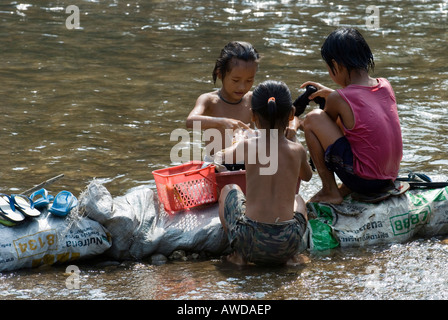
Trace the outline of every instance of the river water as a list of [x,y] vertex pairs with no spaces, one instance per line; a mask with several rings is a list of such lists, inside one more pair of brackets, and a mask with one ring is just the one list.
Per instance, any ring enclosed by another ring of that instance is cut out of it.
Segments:
[[[295,97],[303,81],[314,80],[334,88],[318,51],[327,34],[339,26],[355,26],[362,32],[372,49],[377,64],[373,76],[388,77],[396,93],[404,140],[403,175],[412,170],[445,180],[448,173],[448,57],[446,53],[448,33],[448,0],[374,1],[281,0],[273,1],[186,0],[182,1],[132,0],[97,0],[17,1],[5,0],[0,3],[0,91],[1,169],[0,190],[5,193],[24,191],[45,180],[62,173],[65,177],[48,188],[55,192],[66,189],[78,195],[93,178],[101,179],[113,196],[123,195],[127,190],[140,185],[155,187],[151,171],[172,165],[169,151],[178,141],[170,141],[170,133],[176,128],[185,128],[185,119],[200,94],[214,89],[211,73],[220,50],[229,40],[243,40],[251,42],[263,56],[255,83],[270,79],[286,81]],[[161,266],[153,266],[147,260],[106,264],[93,261],[80,264],[80,289],[66,289],[65,265],[0,273],[0,298],[6,299],[448,299],[448,277],[445,272],[448,248],[440,239],[416,239],[410,243],[360,249],[336,249],[328,252],[309,254],[311,262],[304,266],[269,269],[231,267],[217,258],[170,262]],[[320,182],[316,174],[310,182],[302,184],[301,194],[306,199],[320,189]],[[71,4],[79,8],[79,16],[73,11],[65,12]],[[79,18],[79,27],[71,28]]]

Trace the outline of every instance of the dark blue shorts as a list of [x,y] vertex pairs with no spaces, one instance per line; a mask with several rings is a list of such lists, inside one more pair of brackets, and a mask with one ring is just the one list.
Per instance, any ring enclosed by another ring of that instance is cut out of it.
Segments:
[[325,162],[328,169],[336,174],[339,178],[351,191],[364,194],[378,192],[385,188],[390,186],[393,180],[372,180],[361,178],[354,173],[353,166],[353,153],[349,142],[345,136],[343,136],[334,142],[334,144],[330,145],[325,152]]

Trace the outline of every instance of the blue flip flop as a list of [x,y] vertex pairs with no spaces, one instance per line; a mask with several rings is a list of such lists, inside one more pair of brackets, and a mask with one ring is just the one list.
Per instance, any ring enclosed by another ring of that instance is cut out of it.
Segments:
[[62,217],[67,215],[73,208],[77,206],[78,202],[77,198],[70,192],[65,190],[60,192],[59,192],[54,199],[53,203],[49,209],[50,212],[57,216],[61,216]]
[[35,208],[40,209],[47,207],[50,203],[50,202],[54,200],[54,196],[50,195],[46,189],[43,188],[35,192],[30,195],[30,199],[33,201],[34,205]]
[[8,195],[0,193],[0,216],[4,219],[1,219],[10,222],[14,224],[19,223],[25,220],[25,216],[19,211],[15,208],[14,204],[14,200]]

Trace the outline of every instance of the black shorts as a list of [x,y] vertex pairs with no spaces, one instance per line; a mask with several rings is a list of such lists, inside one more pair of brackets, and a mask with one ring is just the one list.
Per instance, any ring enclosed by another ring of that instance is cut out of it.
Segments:
[[383,189],[390,186],[393,181],[391,180],[372,180],[359,177],[354,173],[353,166],[353,153],[349,142],[345,136],[343,136],[330,145],[325,152],[325,163],[328,169],[336,174],[339,178],[351,191],[359,193],[370,193],[379,192]]

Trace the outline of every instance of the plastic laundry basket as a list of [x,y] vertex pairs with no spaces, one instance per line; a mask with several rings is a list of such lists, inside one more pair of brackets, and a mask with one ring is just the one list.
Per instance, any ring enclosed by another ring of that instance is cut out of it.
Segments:
[[152,171],[155,181],[159,200],[163,205],[167,213],[174,214],[179,211],[206,204],[210,204],[217,201],[217,186],[215,172],[215,166],[211,164],[203,168],[204,161],[191,161],[178,166]]

